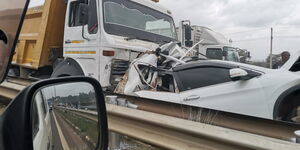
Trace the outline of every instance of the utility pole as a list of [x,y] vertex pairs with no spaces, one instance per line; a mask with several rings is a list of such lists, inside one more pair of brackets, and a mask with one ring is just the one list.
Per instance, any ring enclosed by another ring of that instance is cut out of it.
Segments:
[[272,53],[273,49],[273,28],[271,28],[271,34],[270,47],[270,69],[274,68],[273,67],[273,51]]

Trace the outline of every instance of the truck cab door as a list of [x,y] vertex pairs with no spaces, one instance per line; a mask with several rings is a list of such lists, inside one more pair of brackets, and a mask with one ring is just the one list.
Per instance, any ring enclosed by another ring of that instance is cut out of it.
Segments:
[[93,78],[99,79],[99,72],[100,68],[95,68],[95,64],[99,64],[99,58],[100,32],[99,28],[98,17],[99,17],[97,8],[98,4],[97,5],[97,0],[69,0],[66,15],[65,27],[64,46],[64,57],[73,59],[80,65],[82,70],[86,76],[95,77]]
[[[66,48],[77,47],[95,46],[98,42],[97,40],[99,36],[98,33],[98,19],[97,6],[96,0],[89,0],[88,2],[79,0],[71,0],[68,2],[68,6],[66,16],[65,26],[64,47]],[[83,52],[77,52],[80,53],[85,53]]]

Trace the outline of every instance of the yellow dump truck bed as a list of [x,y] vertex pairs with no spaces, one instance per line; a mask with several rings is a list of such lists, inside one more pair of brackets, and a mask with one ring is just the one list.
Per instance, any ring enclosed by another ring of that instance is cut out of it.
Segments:
[[37,69],[44,66],[49,65],[52,63],[50,59],[51,50],[56,49],[60,49],[62,52],[64,29],[64,25],[66,6],[63,0],[46,0],[44,5],[39,7],[30,8],[27,12],[25,20],[23,25],[14,57],[12,63],[19,66],[32,69]]

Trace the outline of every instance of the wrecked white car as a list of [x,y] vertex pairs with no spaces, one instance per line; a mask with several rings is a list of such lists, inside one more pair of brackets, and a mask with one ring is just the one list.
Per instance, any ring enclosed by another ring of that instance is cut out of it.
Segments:
[[281,69],[275,70],[239,63],[217,60],[200,60],[194,61],[186,56],[186,50],[179,50],[180,48],[176,46],[169,46],[168,50],[162,48],[159,52],[146,53],[132,62],[129,70],[117,87],[115,92],[119,93],[175,103],[201,107],[264,118],[291,121],[296,117],[296,110],[300,104],[300,74],[297,73],[300,69],[299,53],[296,54],[297,57],[291,58]]

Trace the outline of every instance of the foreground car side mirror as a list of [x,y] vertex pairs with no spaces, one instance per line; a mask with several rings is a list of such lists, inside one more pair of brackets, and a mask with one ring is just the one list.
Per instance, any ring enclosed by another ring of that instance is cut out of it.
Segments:
[[247,70],[246,72],[244,69],[238,68],[233,68],[235,69],[230,69],[229,72],[230,78],[234,81],[241,80],[246,77],[248,76]]
[[108,147],[108,134],[107,117],[104,97],[102,91],[101,85],[95,79],[87,77],[67,77],[41,81],[33,84],[21,91],[19,95],[14,99],[0,117],[0,149],[8,149],[12,150],[25,149],[31,149],[35,150],[46,149],[85,149],[106,150]]

